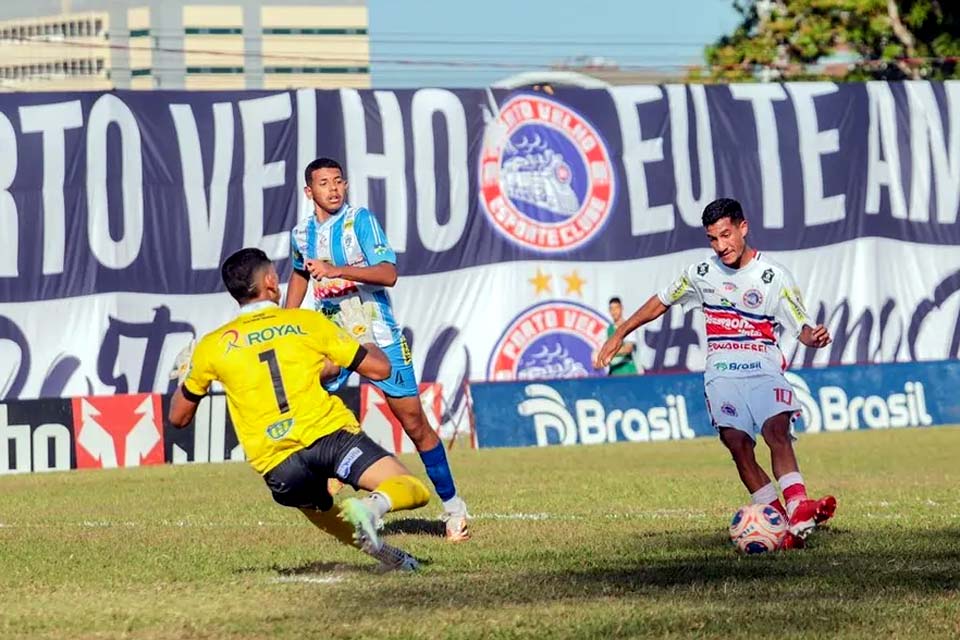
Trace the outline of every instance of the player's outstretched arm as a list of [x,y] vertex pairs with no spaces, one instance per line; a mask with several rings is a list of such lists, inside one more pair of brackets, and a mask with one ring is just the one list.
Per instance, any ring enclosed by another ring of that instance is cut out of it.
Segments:
[[288,286],[284,303],[284,308],[299,308],[304,300],[308,286],[308,275],[304,272],[295,269],[292,274]]
[[176,428],[184,428],[192,421],[197,410],[199,399],[185,397],[182,386],[177,388],[172,397],[170,407],[168,413],[168,420],[171,425]]
[[832,339],[826,327],[821,324],[815,327],[805,324],[802,328],[801,332],[798,337],[799,341],[808,347],[817,348],[821,348],[825,347],[831,343]]
[[654,295],[616,329],[614,333],[604,344],[598,353],[594,365],[598,369],[607,367],[612,359],[621,350],[625,337],[641,326],[662,316],[670,308],[660,300],[659,295]]

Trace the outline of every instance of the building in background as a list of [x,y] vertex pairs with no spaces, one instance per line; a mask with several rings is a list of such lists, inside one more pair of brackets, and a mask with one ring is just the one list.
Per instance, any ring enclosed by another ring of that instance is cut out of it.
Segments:
[[28,3],[0,2],[0,91],[46,91],[136,89],[275,89],[294,87],[370,87],[368,18],[365,0],[35,0]]

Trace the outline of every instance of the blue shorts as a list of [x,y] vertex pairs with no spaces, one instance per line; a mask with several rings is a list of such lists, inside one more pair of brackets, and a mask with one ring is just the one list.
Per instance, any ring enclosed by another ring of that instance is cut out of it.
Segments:
[[[380,381],[368,381],[383,391],[386,396],[395,397],[410,397],[418,395],[418,386],[409,349],[405,339],[401,339],[387,347],[382,348],[391,363],[391,374],[387,379]],[[346,382],[352,372],[345,369],[341,369],[339,376],[332,381],[322,384],[325,390],[332,393],[340,389]]]

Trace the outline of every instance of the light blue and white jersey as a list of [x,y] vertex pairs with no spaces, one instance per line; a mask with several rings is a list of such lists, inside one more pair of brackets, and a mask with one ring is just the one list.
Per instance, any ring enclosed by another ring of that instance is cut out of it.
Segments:
[[[386,262],[396,265],[396,256],[375,216],[369,210],[344,204],[338,212],[321,224],[314,215],[300,221],[291,232],[291,256],[294,269],[305,272],[305,261],[311,259],[323,260],[335,266],[367,267]],[[373,335],[379,346],[386,347],[401,341],[401,332],[393,314],[388,293],[383,286],[360,283],[341,278],[325,278],[318,280],[310,277],[316,309],[342,327],[339,316],[341,304],[350,298],[358,298],[370,323]]]

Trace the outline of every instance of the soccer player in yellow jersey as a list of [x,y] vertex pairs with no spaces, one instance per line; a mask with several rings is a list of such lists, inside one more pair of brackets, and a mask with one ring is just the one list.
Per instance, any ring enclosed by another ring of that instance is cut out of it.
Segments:
[[[280,282],[273,265],[262,250],[248,248],[231,255],[220,269],[225,286],[240,305],[238,317],[203,337],[180,372],[182,383],[173,396],[168,418],[175,427],[185,427],[194,417],[198,404],[214,380],[219,380],[225,389],[229,411],[239,440],[251,465],[261,474],[278,504],[298,508],[319,528],[377,558],[385,567],[411,570],[418,566],[415,558],[382,542],[377,530],[378,521],[386,512],[421,507],[429,501],[429,490],[394,457],[362,433],[355,415],[337,397],[328,395],[321,386],[321,375],[338,367],[354,370],[366,377],[382,381],[391,374],[390,362],[374,343],[362,344],[321,315],[309,310],[279,308]],[[327,480],[333,477],[371,493],[363,499],[347,498],[338,509],[327,489]]]

